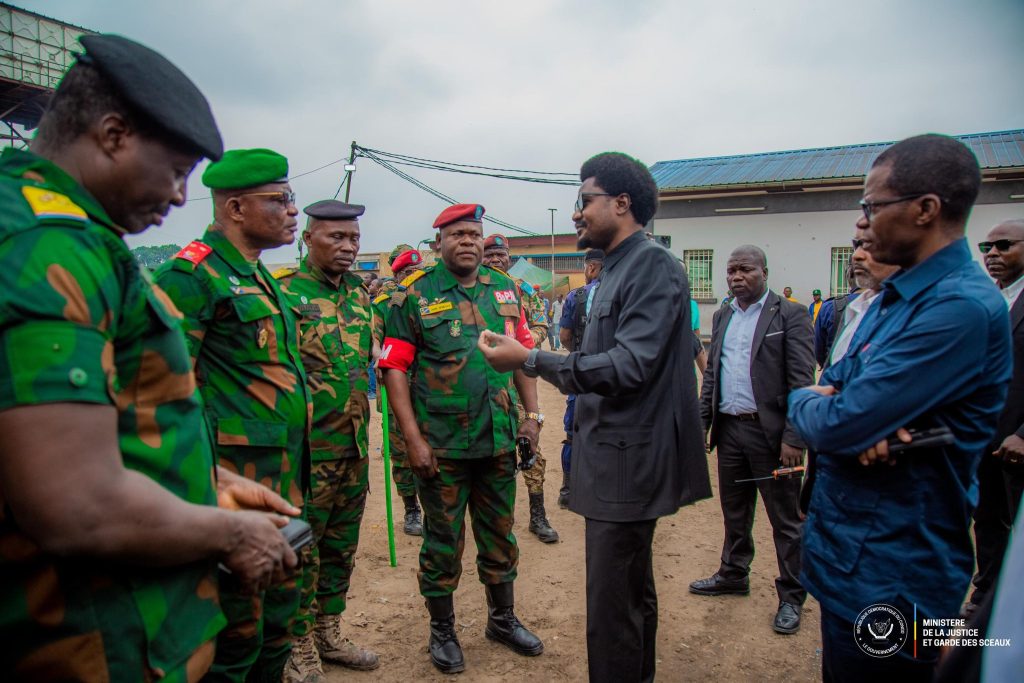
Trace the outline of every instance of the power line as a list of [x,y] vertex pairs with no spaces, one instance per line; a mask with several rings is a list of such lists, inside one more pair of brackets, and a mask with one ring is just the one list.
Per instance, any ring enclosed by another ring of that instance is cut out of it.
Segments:
[[[362,157],[372,155],[382,159],[386,159],[393,164],[446,172],[456,173],[527,182],[568,186],[574,186],[579,184],[575,174],[562,172],[536,171],[530,171],[518,169],[508,169],[425,159],[356,146],[357,154]],[[537,177],[539,176],[567,176],[564,178]],[[498,173],[482,172],[485,171],[498,171]],[[483,169],[481,170],[466,170],[468,169]]]

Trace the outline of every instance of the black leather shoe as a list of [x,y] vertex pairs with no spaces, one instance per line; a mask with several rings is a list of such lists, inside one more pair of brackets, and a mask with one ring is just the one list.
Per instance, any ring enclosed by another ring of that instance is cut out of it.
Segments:
[[781,602],[773,623],[773,630],[778,633],[783,634],[794,634],[800,629],[801,607],[787,602]]
[[541,654],[544,649],[542,641],[519,621],[513,612],[513,583],[498,584],[486,586],[488,609],[488,620],[484,636],[505,645],[518,654],[526,656],[535,656]]
[[428,647],[432,663],[442,672],[448,674],[461,672],[465,670],[463,653],[455,632],[455,622],[452,595],[438,598],[427,598],[427,606],[431,617],[430,624],[430,635]]
[[749,580],[735,581],[730,581],[723,579],[717,572],[710,577],[697,580],[689,584],[689,591],[695,594],[709,596],[726,595],[724,594],[749,595]]

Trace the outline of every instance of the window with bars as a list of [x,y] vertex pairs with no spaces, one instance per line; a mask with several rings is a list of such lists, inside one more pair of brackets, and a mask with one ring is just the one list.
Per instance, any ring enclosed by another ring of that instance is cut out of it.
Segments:
[[846,275],[847,268],[852,258],[853,249],[850,245],[845,247],[833,247],[831,250],[831,263],[830,292],[832,297],[848,294],[850,289]]
[[529,257],[529,261],[534,265],[543,269],[556,272],[582,272],[584,268],[584,254],[571,254],[569,255],[555,255],[552,260],[551,255],[535,256]]
[[698,249],[694,250],[683,250],[683,262],[686,268],[692,298],[697,301],[714,299],[714,292],[712,276],[713,249]]

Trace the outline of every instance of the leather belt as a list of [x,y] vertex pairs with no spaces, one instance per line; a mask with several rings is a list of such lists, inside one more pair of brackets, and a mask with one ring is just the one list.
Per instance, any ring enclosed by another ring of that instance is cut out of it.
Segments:
[[741,421],[759,422],[759,417],[758,413],[740,414],[735,415],[731,414],[727,414],[723,413],[723,416]]

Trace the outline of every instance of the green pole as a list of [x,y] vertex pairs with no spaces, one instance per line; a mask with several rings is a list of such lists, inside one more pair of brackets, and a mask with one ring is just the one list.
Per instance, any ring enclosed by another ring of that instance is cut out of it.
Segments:
[[384,480],[389,557],[390,566],[394,568],[397,564],[393,522],[392,501],[392,480],[389,433],[389,416],[387,392],[382,382],[379,388],[381,395],[383,442],[382,448],[384,469]]

